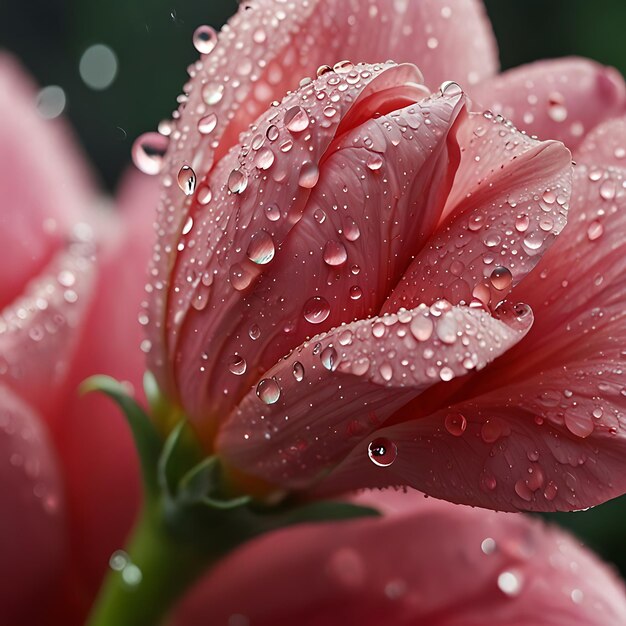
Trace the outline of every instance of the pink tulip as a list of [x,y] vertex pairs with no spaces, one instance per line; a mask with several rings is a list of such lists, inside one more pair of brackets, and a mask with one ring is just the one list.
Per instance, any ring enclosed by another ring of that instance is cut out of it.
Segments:
[[99,585],[112,551],[122,546],[140,497],[134,448],[122,417],[106,399],[94,396],[78,398],[77,387],[88,376],[105,372],[131,382],[139,392],[143,367],[139,344],[142,338],[136,319],[144,281],[143,267],[148,257],[150,208],[156,198],[153,187],[133,174],[120,194],[120,214],[104,208],[63,120],[44,120],[35,109],[36,92],[13,59],[0,55],[0,253],[3,259],[0,265],[0,457],[3,467],[0,483],[0,549],[2,553],[0,607],[3,624],[33,624],[42,610],[47,624],[53,623],[56,609],[63,624],[80,623]]
[[[213,50],[193,65],[165,163],[164,192],[158,214],[149,309],[149,365],[170,401],[183,407],[208,452],[219,454],[233,483],[264,490],[308,490],[324,496],[360,487],[410,485],[439,498],[506,510],[579,509],[626,492],[620,420],[624,420],[623,325],[618,313],[624,302],[619,206],[624,192],[620,173],[576,168],[573,185],[570,152],[554,136],[577,148],[581,133],[626,109],[626,87],[616,72],[582,60],[554,61],[494,76],[497,64],[492,34],[479,3],[460,0],[448,3],[378,0],[367,5],[327,0],[286,4],[278,0],[248,2],[220,33]],[[489,103],[546,140],[534,140],[494,113],[483,113],[481,103]],[[450,79],[467,88],[475,104],[453,83]],[[389,57],[403,64],[378,63]]]
[[360,624],[364,626],[425,624],[429,626],[538,625],[618,626],[626,621],[626,591],[613,572],[568,534],[525,516],[455,506],[444,502],[420,499],[418,494],[383,493],[368,496],[369,503],[388,511],[384,518],[294,528],[274,533],[248,544],[226,559],[187,596],[174,621],[175,626],[203,626],[207,625],[254,626],[297,624],[302,626]]

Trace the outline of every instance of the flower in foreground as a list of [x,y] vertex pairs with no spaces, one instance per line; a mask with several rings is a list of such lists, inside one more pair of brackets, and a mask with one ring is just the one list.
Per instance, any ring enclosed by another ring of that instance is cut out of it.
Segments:
[[155,194],[133,174],[119,196],[120,214],[105,208],[62,120],[43,120],[35,108],[36,92],[13,58],[0,54],[0,256],[0,458],[3,464],[0,482],[0,508],[2,512],[0,615],[6,624],[53,623],[57,606],[62,624],[80,623],[96,592],[111,552],[124,540],[140,499],[137,466],[125,424],[103,397],[78,398],[77,387],[87,376],[104,371],[140,385],[143,368],[134,311],[138,306],[144,280],[150,213],[145,211]]
[[[183,408],[208,454],[218,454],[233,485],[257,491],[306,490],[328,495],[362,487],[408,484],[442,499],[506,510],[580,509],[625,492],[622,464],[623,376],[623,301],[622,171],[594,166],[595,154],[589,147],[573,170],[570,151],[553,136],[577,149],[586,131],[625,109],[624,82],[611,71],[581,59],[539,64],[496,77],[495,45],[481,8],[477,2],[375,2],[365,7],[337,1],[287,2],[266,0],[246,4],[215,40],[208,37],[171,128],[147,309],[149,365],[169,400]],[[483,106],[500,110],[545,139],[534,139]],[[346,57],[359,61],[322,65]]]
[[385,518],[282,530],[246,545],[226,559],[191,592],[181,606],[173,623],[177,626],[204,626],[208,623],[259,626],[296,623],[302,626],[356,624],[375,626],[380,624],[477,625],[492,623],[509,626],[535,624],[555,626],[619,626],[626,620],[626,593],[622,582],[599,560],[569,535],[530,517],[468,508],[423,498],[417,494],[385,493],[359,498],[385,510]]

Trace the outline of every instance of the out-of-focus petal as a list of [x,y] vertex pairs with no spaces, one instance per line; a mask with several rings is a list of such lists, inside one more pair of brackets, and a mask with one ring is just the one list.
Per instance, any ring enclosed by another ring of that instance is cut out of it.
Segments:
[[72,144],[69,131],[62,120],[46,120],[36,111],[36,90],[13,58],[5,54],[0,54],[0,194],[2,201],[0,208],[0,248],[2,255],[0,266],[0,310],[22,293],[23,286],[45,268],[55,254],[63,245],[69,227],[79,220],[85,207],[93,200],[90,178],[76,146]]
[[510,290],[532,270],[564,227],[571,190],[571,153],[559,142],[539,142],[520,133],[509,123],[492,115],[472,114],[456,128],[456,138],[461,154],[460,161],[442,220],[434,236],[411,264],[383,308],[384,312],[396,311],[400,306],[411,308],[422,302],[429,304],[439,298],[445,298],[454,304],[463,303],[468,304],[474,299],[486,306],[495,305],[506,297]]
[[395,424],[371,436],[391,438],[399,449],[395,465],[375,475],[363,456],[367,453],[362,444],[326,483],[328,490],[340,490],[361,482],[366,471],[374,484],[411,484],[427,493],[458,502],[508,510],[573,510],[595,505],[626,492],[624,461],[626,453],[626,388],[624,374],[626,355],[626,319],[623,304],[626,287],[626,195],[623,170],[576,167],[569,224],[532,275],[515,288],[510,296],[528,302],[535,312],[535,324],[524,340],[446,399],[443,389],[432,391],[440,394],[440,411],[406,423],[399,423],[425,414],[417,403],[410,404],[393,417]]
[[421,499],[417,494],[381,493],[360,499],[364,503],[396,511],[378,519],[299,527],[270,534],[241,548],[205,577],[183,602],[175,618],[174,626],[204,626],[209,622],[219,624],[249,624],[264,626],[296,623],[303,626],[359,624],[363,626],[398,625],[476,626],[493,623],[503,626],[538,624],[549,626],[619,626],[626,620],[626,596],[623,584],[609,568],[566,533],[524,516],[490,512]]
[[0,515],[0,575],[2,579],[0,590],[0,611],[4,624],[28,624],[41,603],[45,601],[67,558],[63,495],[57,459],[46,430],[35,411],[5,387],[0,385]]
[[[222,428],[217,443],[217,451],[227,464],[281,487],[306,488],[341,460],[354,446],[365,447],[365,461],[370,463],[367,452],[370,433],[405,403],[440,381],[449,381],[474,369],[480,369],[520,340],[530,326],[532,317],[527,309],[525,317],[518,317],[510,310],[500,322],[485,312],[465,307],[453,308],[447,303],[439,302],[429,309],[424,305],[412,311],[360,321],[337,328],[306,343],[269,370],[258,384],[242,401]],[[380,464],[390,465],[396,457],[391,446],[382,452]],[[364,472],[364,478],[359,487],[369,486],[368,472]]]
[[[364,118],[358,104],[329,128],[336,136],[317,163],[314,152],[301,157],[274,150],[276,161],[259,182],[251,179],[241,201],[227,197],[241,212],[226,223],[223,240],[233,242],[232,250],[218,250],[204,267],[198,263],[198,244],[182,252],[177,284],[181,294],[191,291],[185,281],[190,271],[212,272],[213,283],[206,309],[199,311],[189,308],[178,345],[177,384],[189,413],[201,421],[209,409],[223,418],[261,374],[310,336],[344,323],[374,315],[410,260],[431,233],[442,210],[456,158],[456,146],[448,147],[448,135],[465,103],[458,94],[454,97],[435,96],[373,120]],[[312,190],[298,189],[297,169],[305,157],[319,170],[319,181]],[[325,124],[326,101],[308,111],[313,124]],[[188,235],[191,241],[204,241],[203,224],[196,220],[199,226]],[[362,122],[353,128],[349,120],[357,115]],[[212,229],[223,223],[215,218]],[[384,90],[387,105],[394,106]],[[287,131],[285,142],[294,140]],[[198,297],[207,295],[198,289]],[[393,71],[406,71],[398,66]]]
[[380,62],[390,58],[400,62],[413,62],[423,67],[428,84],[434,87],[444,80],[473,83],[489,76],[497,69],[496,45],[482,4],[476,0],[453,0],[442,7],[439,1],[377,0],[368,4],[332,0],[298,1],[289,7],[279,0],[261,0],[251,5],[244,5],[223,30],[212,53],[190,68],[192,79],[186,86],[186,103],[176,124],[165,168],[169,173],[158,215],[159,241],[155,250],[153,273],[154,290],[150,307],[153,344],[150,359],[151,368],[158,374],[163,387],[168,388],[167,349],[164,344],[167,331],[167,311],[168,277],[175,262],[177,241],[195,199],[184,196],[176,186],[176,175],[184,164],[192,167],[201,183],[213,165],[237,140],[239,134],[262,113],[273,99],[280,99],[287,90],[296,88],[300,80],[314,75],[318,66],[349,58],[356,62]]
[[587,135],[575,154],[577,162],[587,163],[591,165],[607,167],[612,166],[626,168],[626,117],[621,117],[602,123]]
[[541,61],[513,69],[482,83],[471,90],[476,106],[486,108],[511,120],[521,129],[542,139],[554,139],[563,141],[572,151],[580,144],[585,134],[601,122],[624,113],[626,106],[626,86],[622,77],[615,69],[581,58],[566,58],[557,60]]

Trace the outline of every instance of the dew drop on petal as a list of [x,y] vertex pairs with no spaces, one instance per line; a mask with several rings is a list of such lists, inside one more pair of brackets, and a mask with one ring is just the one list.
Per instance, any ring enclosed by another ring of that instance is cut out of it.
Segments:
[[202,205],[206,205],[211,201],[212,197],[212,193],[210,188],[208,185],[204,185],[199,188],[197,195],[198,202]]
[[231,170],[228,180],[227,185],[230,192],[236,194],[241,194],[246,189],[248,182],[248,178],[246,174],[242,170],[238,169]]
[[294,377],[297,382],[301,382],[304,378],[305,372],[304,366],[297,360],[293,365],[292,372]]
[[218,119],[216,113],[211,113],[201,118],[198,122],[198,131],[202,134],[210,134],[214,130],[217,125]]
[[597,220],[593,220],[589,225],[587,229],[587,236],[590,241],[594,241],[598,239],[603,235],[604,229],[602,223]]
[[446,415],[444,424],[446,429],[451,435],[456,436],[460,436],[465,432],[467,425],[467,421],[465,417],[459,412],[451,412]]
[[510,569],[499,574],[497,581],[498,588],[507,596],[516,596],[522,591],[522,582],[520,574]]
[[280,210],[277,205],[273,204],[269,205],[265,208],[265,215],[268,220],[272,222],[278,221],[281,216]]
[[308,128],[310,123],[310,120],[307,113],[302,107],[297,105],[290,108],[286,111],[284,120],[286,128],[291,132],[294,133],[302,132]]
[[414,337],[419,341],[426,341],[431,337],[433,330],[433,321],[428,317],[417,315],[411,322],[410,329]]
[[273,240],[270,234],[263,230],[261,230],[254,234],[251,238],[247,251],[248,258],[253,262],[260,265],[264,265],[270,262],[274,258],[275,252],[275,248]]
[[497,266],[492,272],[490,276],[490,282],[493,287],[497,290],[502,291],[507,289],[511,287],[512,281],[512,275],[509,269],[502,266]]
[[383,164],[383,159],[381,155],[377,154],[373,154],[368,157],[366,163],[368,168],[372,171],[377,171],[381,169]]
[[202,96],[205,103],[212,106],[220,102],[222,99],[224,91],[224,87],[222,84],[218,83],[211,82],[204,85],[202,89]]
[[200,25],[194,32],[192,37],[193,45],[200,54],[210,54],[217,43],[217,33],[213,28],[207,25]]
[[194,171],[191,167],[187,165],[183,165],[179,171],[177,177],[178,186],[182,190],[184,194],[188,196],[193,195],[196,187],[196,176]]
[[318,324],[324,322],[330,314],[330,306],[326,299],[322,297],[316,296],[311,298],[305,303],[303,312],[305,320],[312,324]]
[[325,263],[330,266],[339,266],[346,262],[347,258],[347,252],[345,246],[341,243],[330,239],[325,245],[323,252],[323,258]]
[[387,467],[393,464],[397,457],[398,451],[396,444],[392,441],[386,438],[378,438],[369,443],[368,448],[368,455],[371,461],[376,465],[382,467]]
[[239,376],[245,373],[247,368],[247,364],[244,358],[238,355],[234,355],[231,360],[229,364],[229,369],[232,374]]
[[275,156],[271,149],[267,147],[263,147],[258,151],[255,160],[255,166],[261,170],[267,170],[271,167],[275,160]]
[[320,359],[324,368],[330,371],[334,371],[338,364],[338,356],[336,350],[332,346],[328,346],[322,351],[320,355]]
[[256,388],[256,394],[262,402],[269,405],[274,404],[279,400],[281,391],[279,386],[275,379],[271,378],[265,378],[259,382]]
[[315,187],[319,179],[319,169],[315,163],[308,161],[302,165],[299,176],[298,183],[300,187],[308,189]]
[[169,139],[159,133],[153,132],[149,132],[143,134],[136,139],[132,148],[132,156],[133,162],[138,169],[145,174],[152,175],[156,175],[160,173],[163,167],[164,161],[164,156],[169,144]]

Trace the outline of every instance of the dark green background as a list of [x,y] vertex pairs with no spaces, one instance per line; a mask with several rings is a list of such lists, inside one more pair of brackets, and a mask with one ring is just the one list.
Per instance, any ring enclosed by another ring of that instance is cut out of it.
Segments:
[[[0,47],[9,49],[19,56],[41,85],[57,84],[63,87],[68,97],[67,112],[105,185],[111,188],[128,162],[132,139],[143,131],[155,129],[159,120],[169,116],[186,75],[185,67],[198,56],[191,44],[191,34],[197,25],[204,23],[219,27],[236,8],[236,0],[66,0],[0,0]],[[615,66],[626,74],[626,1],[619,0],[487,0],[486,4],[499,42],[502,65],[506,68],[541,58],[575,54],[586,56]],[[626,498],[621,498],[586,512],[555,515],[558,522],[571,528],[605,557],[617,564],[626,576]],[[78,72],[78,61],[85,48],[95,43],[106,43],[117,53],[119,65],[118,75],[111,87],[103,91],[92,91],[82,81]]]

